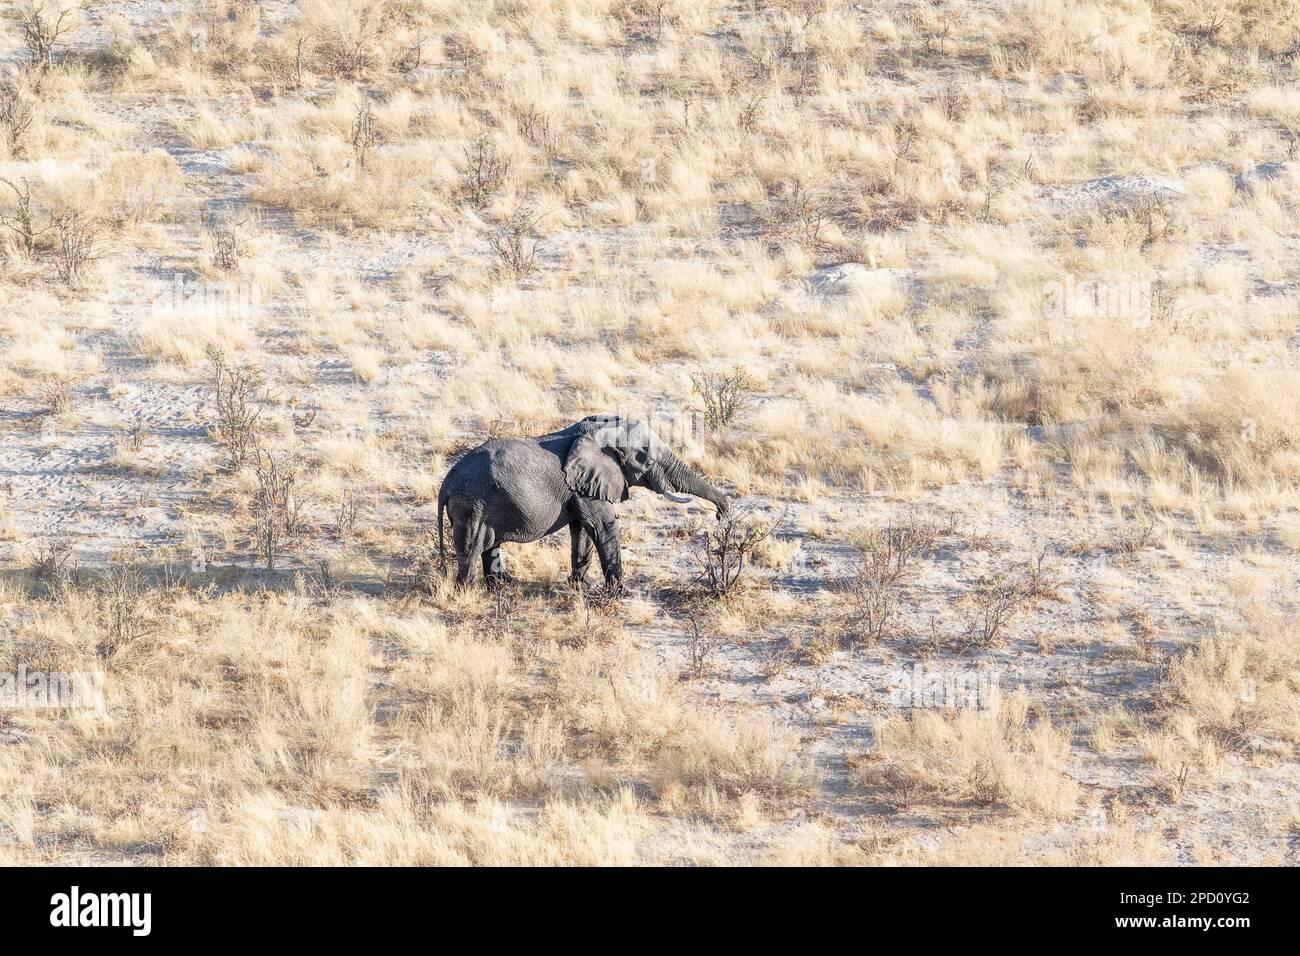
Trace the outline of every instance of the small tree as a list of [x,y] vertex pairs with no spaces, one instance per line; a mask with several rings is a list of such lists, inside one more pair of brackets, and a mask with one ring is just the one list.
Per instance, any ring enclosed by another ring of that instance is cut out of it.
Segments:
[[696,555],[701,571],[698,581],[714,596],[725,597],[734,592],[748,560],[757,546],[776,531],[783,519],[782,515],[773,520],[763,520],[755,517],[750,509],[734,508],[723,514],[712,529],[704,529],[697,544]]
[[54,66],[54,47],[58,40],[76,26],[76,11],[75,6],[41,0],[31,4],[27,10],[20,15],[24,43],[28,50],[30,63],[33,68],[44,72]]
[[846,589],[851,601],[851,608],[859,636],[874,641],[882,640],[889,633],[897,618],[902,585],[911,573],[914,559],[931,548],[940,532],[935,524],[925,521],[910,521],[904,524],[872,530],[864,544],[856,570]]
[[484,208],[500,188],[510,168],[509,161],[501,158],[495,145],[485,136],[480,136],[466,151],[466,170],[462,178],[461,191],[471,205],[476,208]]
[[258,488],[254,497],[252,512],[254,524],[254,537],[258,552],[268,572],[274,571],[277,557],[284,539],[293,535],[297,530],[299,505],[293,493],[298,471],[282,461],[277,461],[271,453],[257,446],[255,460]]
[[231,365],[223,352],[215,347],[209,347],[207,354],[213,368],[213,386],[217,421],[213,431],[215,436],[227,449],[230,469],[237,469],[245,462],[256,438],[256,424],[261,411],[257,404],[264,391],[265,377],[259,369],[247,364]]
[[33,110],[30,102],[12,80],[0,81],[0,135],[4,136],[10,155],[16,155],[20,152],[23,137],[33,120]]
[[247,218],[241,218],[237,220],[223,221],[213,219],[208,222],[206,230],[212,249],[213,264],[223,271],[235,271],[248,251]]
[[11,231],[17,238],[19,247],[25,255],[32,256],[35,252],[37,239],[46,229],[37,230],[34,226],[34,221],[32,213],[30,185],[26,179],[22,180],[23,188],[19,189],[17,185],[6,179],[0,179],[6,185],[15,193],[17,207],[14,216],[0,217],[0,224]]
[[691,374],[692,390],[700,400],[706,425],[714,429],[730,423],[751,400],[751,381],[747,372],[740,366],[736,366],[730,372],[720,373],[702,371]]

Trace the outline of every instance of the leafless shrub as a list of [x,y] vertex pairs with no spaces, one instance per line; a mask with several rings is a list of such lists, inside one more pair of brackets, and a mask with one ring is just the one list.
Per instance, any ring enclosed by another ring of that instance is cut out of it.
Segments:
[[696,544],[696,558],[700,567],[700,574],[697,579],[711,595],[722,598],[734,593],[748,559],[757,546],[776,531],[784,518],[782,514],[774,519],[760,519],[749,509],[734,506],[711,528],[703,531]]
[[254,495],[252,511],[254,537],[258,553],[269,573],[275,570],[276,560],[285,539],[291,537],[298,530],[300,506],[294,495],[294,486],[297,479],[297,470],[283,461],[277,461],[271,453],[257,446],[254,459],[258,487]]
[[213,385],[217,420],[212,434],[227,448],[230,469],[237,469],[245,462],[256,440],[256,424],[261,410],[256,403],[264,396],[265,376],[258,368],[244,363],[232,365],[221,350],[209,348],[207,355],[213,367]]
[[30,186],[26,179],[22,180],[23,185],[22,189],[7,179],[0,179],[4,183],[14,192],[16,199],[16,213],[12,216],[0,217],[0,224],[11,231],[17,238],[19,247],[26,256],[35,255],[37,239],[46,229],[37,230],[34,225],[34,218],[32,213]]
[[1046,549],[1033,560],[1027,561],[1010,571],[998,571],[981,578],[967,600],[974,609],[974,617],[967,625],[958,649],[959,653],[991,647],[1005,634],[1006,628],[1017,618],[1041,600],[1055,597],[1056,582],[1045,568]]
[[919,128],[914,120],[908,119],[899,119],[892,125],[893,139],[892,153],[894,158],[893,171],[896,178],[903,161],[912,157],[920,134]]
[[503,228],[487,236],[487,242],[501,272],[516,279],[523,278],[536,270],[541,239],[536,236],[535,229],[546,213],[528,214],[521,207],[517,208]]
[[485,136],[480,136],[466,151],[467,168],[462,177],[461,193],[473,208],[482,208],[488,204],[501,186],[510,169],[509,161],[500,157],[497,147]]
[[794,654],[784,641],[776,641],[766,648],[762,655],[760,663],[762,672],[765,680],[770,682],[787,674],[794,663]]
[[248,250],[247,218],[229,221],[209,220],[206,231],[212,252],[213,264],[218,268],[225,271],[233,271],[237,269]]
[[19,16],[24,43],[27,48],[31,66],[43,72],[54,66],[54,48],[59,39],[74,27],[76,10],[71,6],[65,6],[59,2],[49,3],[42,1],[33,4]]
[[374,121],[371,101],[368,97],[359,105],[352,125],[350,141],[356,156],[358,167],[364,168],[369,153],[380,145],[382,137]]
[[715,429],[730,423],[751,400],[752,381],[743,367],[737,366],[729,372],[721,373],[702,371],[691,374],[692,389],[701,402],[706,425]]
[[854,575],[848,582],[847,591],[859,638],[874,641],[880,640],[887,636],[897,621],[902,585],[911,571],[914,560],[933,548],[943,529],[936,523],[924,520],[915,520],[902,524],[873,530],[862,547],[861,556]]
[[4,136],[10,155],[15,156],[21,152],[22,140],[33,119],[33,110],[29,100],[12,80],[2,80],[0,84],[0,132]]
[[[517,111],[516,118],[521,135],[533,146],[538,149],[549,159],[554,158],[558,151],[558,137],[552,117],[533,107],[526,107]],[[472,168],[476,161],[473,150],[467,153]],[[504,172],[509,172],[507,163]]]
[[64,415],[72,409],[73,403],[73,396],[71,384],[68,380],[56,377],[49,377],[39,385],[39,399],[48,414],[56,416]]
[[99,575],[96,585],[106,615],[105,622],[106,633],[98,648],[101,656],[110,657],[120,653],[133,641],[145,633],[144,619],[149,592],[147,577],[143,569],[132,559],[119,556],[113,559],[106,570]]
[[363,8],[355,22],[338,28],[333,35],[320,39],[316,46],[317,55],[324,72],[332,76],[355,80],[365,74],[372,66],[375,56],[373,48],[374,35],[379,25],[378,18],[370,8]]
[[800,179],[795,179],[788,187],[786,191],[770,204],[767,219],[768,229],[777,235],[794,240],[814,252],[824,249],[827,245],[823,236],[824,231],[834,217],[833,206],[820,191],[809,188]]
[[1149,516],[1139,520],[1125,522],[1115,529],[1111,545],[1114,550],[1127,557],[1131,557],[1141,551],[1156,545],[1158,526]]
[[51,225],[56,235],[56,243],[53,255],[54,264],[57,275],[65,284],[75,286],[83,279],[88,268],[105,254],[102,222],[97,218],[75,209],[50,215]]
[[150,436],[148,424],[142,415],[137,414],[132,418],[125,431],[124,442],[125,447],[134,452],[138,452],[144,448]]
[[72,552],[72,545],[67,539],[60,537],[53,537],[43,541],[37,547],[30,571],[33,577],[41,583],[56,584],[66,577]]
[[709,661],[717,650],[717,639],[702,625],[698,616],[692,613],[687,617],[689,661],[688,670],[683,676],[698,679],[705,674]]
[[335,524],[335,529],[339,539],[345,542],[355,534],[360,508],[353,491],[351,488],[345,490],[341,498]]

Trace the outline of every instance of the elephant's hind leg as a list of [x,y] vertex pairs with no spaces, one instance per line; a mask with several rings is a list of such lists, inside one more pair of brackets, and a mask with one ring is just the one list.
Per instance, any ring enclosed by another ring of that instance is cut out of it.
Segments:
[[452,538],[457,568],[455,580],[457,584],[466,584],[470,578],[470,556],[469,531],[470,519],[468,515],[463,514],[452,517]]
[[461,584],[474,584],[479,580],[481,560],[486,571],[486,554],[495,544],[495,536],[489,526],[484,522],[481,506],[476,505],[471,508],[458,509],[453,515],[453,541],[457,564],[456,583]]
[[490,584],[509,583],[515,579],[506,571],[504,560],[502,556],[500,546],[492,546],[482,554],[482,564],[485,580]]

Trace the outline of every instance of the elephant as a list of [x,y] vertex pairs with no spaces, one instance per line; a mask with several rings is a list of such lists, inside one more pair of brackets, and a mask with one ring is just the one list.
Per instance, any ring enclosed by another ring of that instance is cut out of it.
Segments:
[[500,557],[501,544],[534,542],[567,526],[571,537],[571,582],[584,583],[594,547],[608,588],[621,590],[623,571],[614,504],[629,500],[631,486],[647,488],[678,503],[689,503],[693,496],[712,502],[720,520],[730,509],[729,497],[679,458],[644,422],[613,415],[592,415],[563,429],[538,437],[493,439],[469,451],[455,462],[443,481],[438,497],[438,543],[440,559],[445,560],[443,512],[450,517],[459,584],[477,582],[479,558],[487,584],[495,584],[506,579]]

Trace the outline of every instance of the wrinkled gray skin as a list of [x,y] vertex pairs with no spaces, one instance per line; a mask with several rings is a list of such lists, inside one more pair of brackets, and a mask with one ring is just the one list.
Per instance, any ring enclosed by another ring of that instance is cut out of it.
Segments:
[[611,416],[591,416],[560,431],[536,438],[507,438],[491,440],[466,453],[452,466],[441,487],[438,506],[439,553],[444,555],[443,512],[450,516],[459,583],[476,582],[480,563],[489,582],[504,577],[499,548],[505,542],[532,542],[567,526],[571,535],[572,581],[584,581],[594,548],[607,584],[617,589],[621,584],[622,565],[614,504],[628,500],[631,486],[647,488],[682,504],[693,496],[713,502],[720,518],[729,508],[727,495],[687,465],[642,422]]

